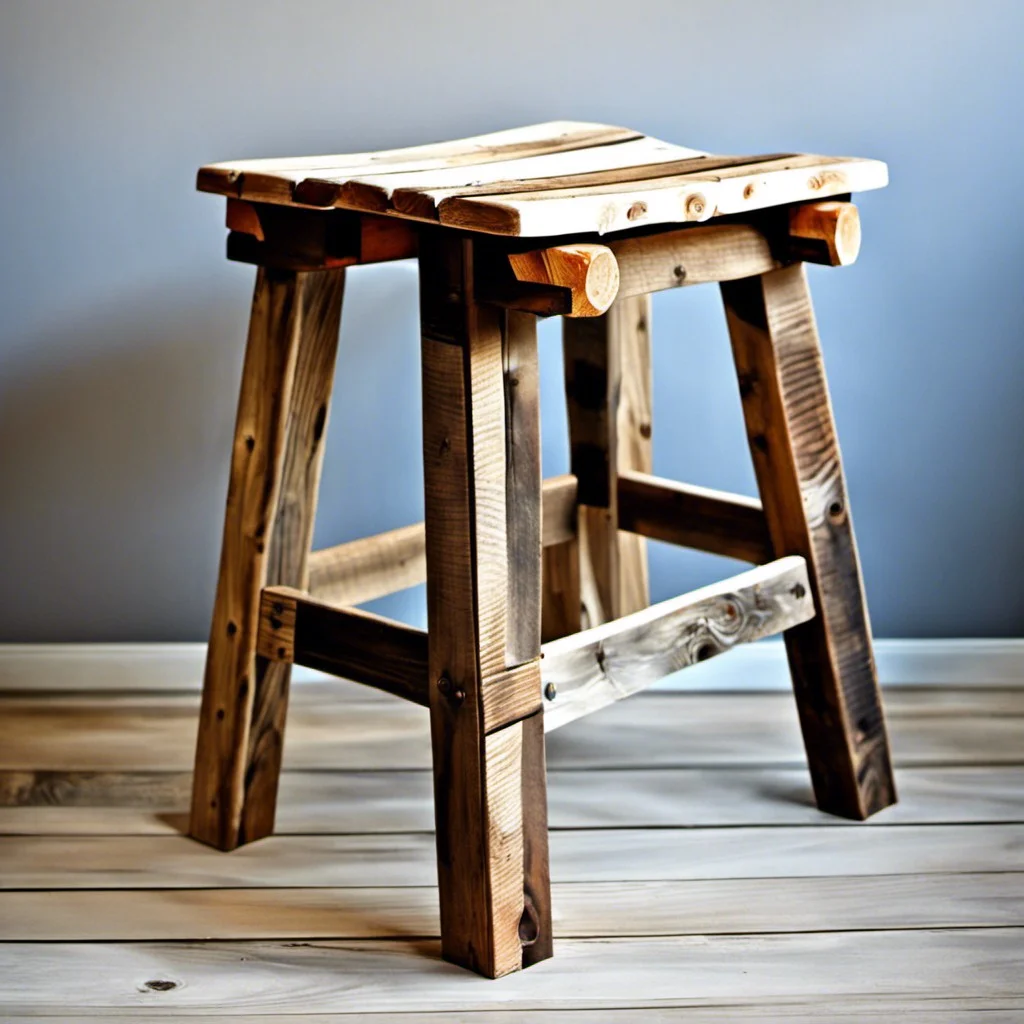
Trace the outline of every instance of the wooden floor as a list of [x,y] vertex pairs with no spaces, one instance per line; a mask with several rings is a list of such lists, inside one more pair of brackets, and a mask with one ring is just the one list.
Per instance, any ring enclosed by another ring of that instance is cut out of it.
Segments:
[[150,692],[142,679],[135,691],[0,693],[0,1018],[209,1020],[227,1014],[240,1021],[568,1022],[899,1021],[1024,1021],[1024,688],[889,689],[886,696],[902,802],[864,825],[825,817],[813,807],[791,697],[783,693],[643,694],[567,727],[548,739],[556,957],[522,974],[488,982],[439,961],[426,711],[343,683],[301,683],[293,698],[277,836],[227,855],[182,838],[199,693]]

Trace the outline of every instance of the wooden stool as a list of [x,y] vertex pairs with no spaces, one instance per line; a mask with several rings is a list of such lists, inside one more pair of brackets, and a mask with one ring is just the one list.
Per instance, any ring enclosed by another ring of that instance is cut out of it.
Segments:
[[[430,707],[443,956],[487,976],[496,977],[552,956],[543,733],[637,691],[667,674],[744,642],[783,632],[818,806],[831,813],[861,820],[896,799],[842,467],[802,260],[838,266],[856,259],[861,231],[848,193],[886,185],[885,164],[794,154],[721,158],[603,125],[557,122],[442,144],[375,153],[218,164],[200,169],[198,188],[228,196],[228,257],[259,266],[238,410],[219,578],[206,668],[191,811],[191,835],[226,851],[272,833],[291,663],[329,671]],[[426,523],[309,554],[346,267],[413,256],[419,256]],[[704,282],[720,282],[761,502],[651,477],[649,293]],[[562,314],[572,474],[541,482],[536,318]],[[758,566],[714,586],[649,607],[643,536],[730,556]],[[349,607],[427,579],[427,633]]]

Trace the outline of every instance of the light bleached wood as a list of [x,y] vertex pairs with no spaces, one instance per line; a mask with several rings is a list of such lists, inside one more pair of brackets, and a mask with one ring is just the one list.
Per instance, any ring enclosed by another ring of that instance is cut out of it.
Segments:
[[[798,722],[790,695],[783,693],[746,693],[740,699],[751,715],[736,721],[733,693],[646,693],[550,739],[555,766],[577,768],[643,765],[801,764],[802,759]],[[197,711],[196,695],[61,697],[58,707],[47,697],[0,699],[0,770],[30,774],[41,763],[52,773],[182,771],[190,766]],[[340,681],[337,690],[319,689],[306,697],[302,687],[289,708],[289,731],[296,738],[285,749],[284,766],[293,770],[423,768],[430,766],[427,720],[421,709]],[[972,707],[963,702],[943,703],[941,691],[909,688],[888,691],[889,716],[900,766],[936,764],[1021,764],[1021,726],[1024,704],[1020,691],[974,691]],[[11,775],[0,792],[39,791],[38,801],[59,798],[59,780]],[[646,735],[642,746],[635,743],[634,732]]]
[[218,581],[209,643],[197,743],[190,830],[195,838],[225,850],[272,832],[289,676],[287,664],[262,662],[255,650],[260,589],[269,582],[304,587],[337,343],[344,278],[343,270],[307,274],[258,270],[237,415]]
[[848,202],[822,202],[801,204],[791,207],[788,212],[788,227],[791,254],[805,261],[834,266],[850,265],[856,261],[861,245],[861,227],[857,206]]
[[[671,881],[626,881],[556,884],[552,895],[558,910],[555,927],[557,938],[572,938],[817,932],[821,933],[900,928],[999,928],[1017,925],[1024,914],[1024,873],[957,874]],[[74,890],[50,892],[0,891],[0,941],[119,941],[217,939],[352,939],[415,936],[439,937],[436,887],[404,886],[386,888],[124,889],[113,891]],[[521,838],[521,827],[507,833]]]
[[521,253],[510,253],[508,259],[517,281],[564,288],[571,292],[571,302],[566,315],[574,317],[598,316],[606,312],[616,297],[619,283],[618,267],[615,258],[606,246],[587,243],[574,243]]
[[641,236],[607,240],[606,244],[618,261],[620,278],[619,294],[622,298],[685,286],[748,277],[777,269],[782,263],[766,233],[759,227],[751,224],[724,223],[695,226]]
[[320,156],[252,159],[211,164],[200,169],[196,186],[201,190],[258,201],[291,202],[296,185],[308,177],[331,179],[383,169],[393,172],[416,171],[469,164],[488,163],[496,159],[545,153],[638,138],[640,133],[586,122],[554,121],[452,141],[382,151]]
[[889,180],[885,163],[872,160],[850,160],[811,156],[776,160],[755,170],[733,169],[736,174],[694,174],[625,183],[540,192],[448,198],[437,207],[442,225],[484,233],[519,236],[542,236],[596,232],[601,234],[649,225],[706,221],[712,217],[737,214],[792,203],[885,187]]
[[620,470],[617,483],[619,527],[644,536],[758,564],[764,563],[772,559],[772,547],[760,500],[672,481],[647,474]]
[[406,172],[368,173],[333,179],[313,179],[300,185],[296,193],[297,199],[312,193],[318,197],[329,194],[326,189],[313,190],[317,184],[336,185],[334,202],[340,206],[374,210],[388,210],[424,218],[435,219],[437,203],[451,194],[460,194],[462,189],[502,191],[502,182],[538,182],[569,176],[606,171],[612,177],[631,168],[664,165],[703,156],[699,151],[677,146],[644,136],[615,143],[477,164]]
[[811,618],[814,613],[805,563],[800,558],[784,558],[723,581],[546,645],[541,671],[546,693],[552,685],[557,692],[545,702],[545,728],[549,731],[645,688],[666,675],[744,643],[779,633]]
[[[818,827],[824,820],[814,804],[806,767],[766,767],[649,768],[596,770],[551,768],[548,773],[551,829],[604,828],[708,828],[746,825]],[[275,834],[389,833],[433,830],[429,771],[321,771],[284,771],[281,780],[282,802]],[[183,829],[191,774],[180,772],[164,776],[158,785],[139,785],[121,775],[65,777],[51,802],[40,806],[0,807],[0,835],[174,835]],[[870,826],[1024,822],[1024,768],[1017,766],[900,768],[903,800],[878,818],[869,819]],[[566,730],[549,738],[551,744],[574,730]]]
[[[912,1024],[948,1024],[951,1019],[968,1024],[1019,1024],[1024,999],[1001,997],[875,997],[816,998],[812,997],[771,1006],[772,1020],[796,1024],[820,1024],[822,1020],[856,1022],[860,1024],[887,1024],[895,1019]],[[602,1024],[719,1024],[737,1022],[765,1022],[765,1007],[755,1001],[746,1005],[708,1006],[662,1006],[655,1008],[601,1009]],[[511,1011],[493,1010],[459,1013],[460,1024],[570,1024],[578,1014],[575,1010],[561,1011],[519,1009]],[[359,1014],[359,1024],[437,1024],[437,1015],[427,1012]],[[264,1014],[232,1015],[232,1024],[295,1024],[294,1015]],[[160,1014],[161,1024],[221,1024],[223,1016],[189,1013],[185,1016]],[[314,1024],[351,1024],[352,1016],[348,1014],[317,1013]],[[7,1024],[38,1024],[38,1017],[9,1017]],[[64,1015],[62,1024],[81,1024],[96,1018]]]
[[[107,944],[8,944],[0,948],[0,971],[7,980],[7,1012],[63,1015],[71,992],[79,1012],[101,1016],[135,1016],[156,1004],[164,1011],[230,1007],[232,1012],[353,1012],[414,1010],[428,1003],[433,1013],[458,1013],[465,1010],[576,1007],[593,1011],[603,1005],[726,1004],[757,1001],[762,1008],[812,997],[863,996],[864,977],[870,977],[872,997],[913,996],[924,999],[968,994],[975,998],[1020,998],[1019,955],[1024,929],[912,930],[826,934],[638,938],[630,941],[566,940],[546,970],[527,972],[501,985],[467,985],[464,977],[436,961],[437,942],[369,940],[359,941]],[[145,980],[171,979],[173,986],[154,993]]]
[[257,650],[261,656],[272,661],[287,661],[324,671],[376,688],[424,707],[429,706],[427,663],[427,634],[423,631],[368,612],[324,604],[293,588],[269,587],[262,592]]
[[809,763],[820,808],[861,820],[897,800],[884,715],[874,662],[871,634],[847,492],[812,305],[802,264],[721,286],[753,462],[774,552],[806,557],[818,617],[786,635],[787,650]]
[[[425,527],[422,522],[313,552],[309,557],[309,592],[319,599],[340,605],[358,605],[426,581]],[[545,480],[542,486],[542,543],[547,546],[561,543],[575,536],[576,480],[570,473]]]
[[[558,883],[752,878],[761,879],[1020,871],[1024,825],[957,824],[854,829],[842,825],[739,827],[724,829],[666,829],[653,836],[640,829],[584,829],[553,832],[550,840],[553,879]],[[68,840],[57,835],[0,836],[0,860],[4,865],[3,886],[7,889],[158,889],[431,886],[436,880],[433,837],[426,834],[273,836],[227,859],[175,835],[104,835],[75,837],[75,857],[68,857]]]
[[526,236],[602,233],[636,227],[704,220],[712,217],[819,199],[886,185],[888,169],[879,161],[797,154],[725,157],[673,145],[610,126],[562,122],[425,147],[343,156],[246,161],[206,166],[200,170],[198,188],[238,198],[308,207],[341,207],[427,220],[479,232]]

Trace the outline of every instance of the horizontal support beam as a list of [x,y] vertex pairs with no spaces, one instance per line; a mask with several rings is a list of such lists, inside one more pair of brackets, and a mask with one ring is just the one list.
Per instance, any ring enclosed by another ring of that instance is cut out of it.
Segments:
[[856,259],[861,239],[859,214],[855,205],[846,201],[802,204],[765,213],[753,223],[713,223],[604,241],[617,260],[619,271],[619,297],[639,295],[682,286],[735,280],[760,275],[794,262],[812,262],[827,265],[847,265]]
[[814,607],[804,558],[789,556],[577,634],[551,641],[543,646],[541,672],[545,698],[545,731],[550,731],[644,689],[665,676],[744,643],[775,635],[814,617]]
[[418,249],[418,236],[415,225],[403,220],[341,210],[323,211],[298,209],[272,204],[251,202],[228,198],[225,224],[230,230],[227,255],[231,260],[281,269],[307,271],[386,262],[415,256]]
[[[337,605],[357,605],[424,582],[426,578],[425,531],[423,522],[310,553],[309,562],[309,590],[311,595]],[[543,509],[542,544],[550,546],[572,539],[576,534],[576,477],[570,474],[544,480],[542,496]]]
[[628,471],[619,475],[617,484],[619,528],[652,539],[692,548],[761,565],[773,558],[773,551],[761,503],[756,499],[684,484],[642,473]]
[[428,684],[427,635],[424,631],[356,609],[336,607],[316,600],[300,591],[284,587],[268,587],[262,591],[256,653],[270,660],[291,662],[364,684],[424,706],[429,705]]

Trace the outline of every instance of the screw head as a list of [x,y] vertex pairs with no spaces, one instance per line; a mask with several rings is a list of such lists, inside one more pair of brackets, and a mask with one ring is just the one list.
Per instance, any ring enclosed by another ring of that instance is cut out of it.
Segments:
[[557,686],[553,681],[546,684],[544,691],[544,696],[549,701],[553,701],[557,695]]

